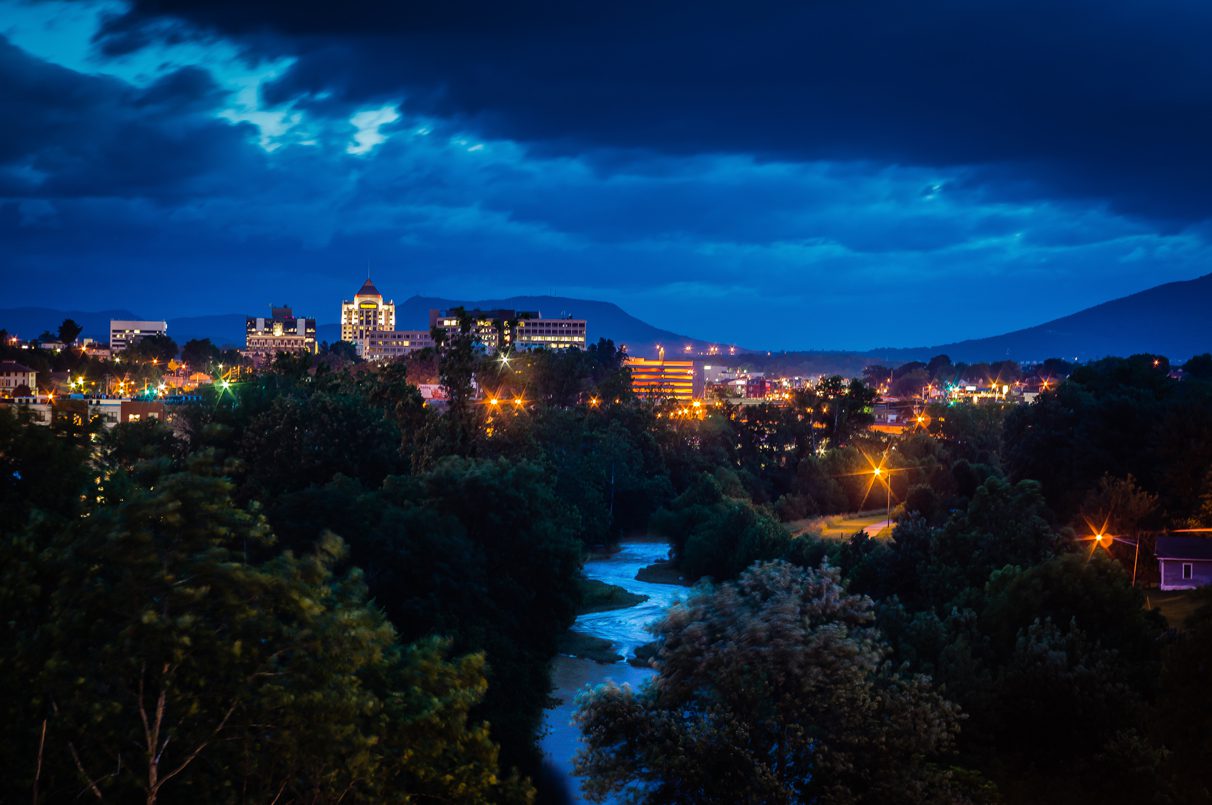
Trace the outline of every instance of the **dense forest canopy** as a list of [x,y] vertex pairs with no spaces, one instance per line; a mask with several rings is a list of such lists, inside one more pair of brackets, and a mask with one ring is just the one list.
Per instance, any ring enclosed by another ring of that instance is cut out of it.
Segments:
[[[407,362],[372,368],[340,352],[279,359],[272,368],[174,409],[173,421],[101,426],[64,418],[35,426],[22,413],[0,409],[1,610],[0,706],[10,733],[0,750],[0,799],[57,802],[79,797],[155,801],[525,801],[535,796],[540,722],[551,685],[550,662],[581,601],[580,567],[587,552],[649,530],[668,538],[677,567],[702,588],[655,629],[653,685],[637,692],[608,687],[585,699],[579,717],[589,743],[580,765],[592,796],[624,791],[644,801],[728,801],[760,791],[765,801],[1059,801],[1097,795],[1109,801],[1191,802],[1212,797],[1207,735],[1212,611],[1197,598],[1181,629],[1150,606],[1145,592],[1156,571],[1121,543],[1104,550],[1090,543],[1089,521],[1144,545],[1161,529],[1212,523],[1212,358],[1194,358],[1181,381],[1147,355],[1083,365],[1032,404],[926,407],[922,425],[898,436],[869,431],[876,391],[864,381],[828,377],[777,405],[708,404],[701,418],[632,394],[622,354],[607,341],[578,352],[485,356],[463,331]],[[886,505],[896,521],[888,533],[827,540],[813,531],[816,518]],[[445,385],[449,402],[439,411],[412,385],[422,377]],[[45,360],[91,372],[86,358],[48,355]],[[194,343],[191,360],[218,361],[223,355]],[[908,368],[902,378],[946,370],[943,364]]]

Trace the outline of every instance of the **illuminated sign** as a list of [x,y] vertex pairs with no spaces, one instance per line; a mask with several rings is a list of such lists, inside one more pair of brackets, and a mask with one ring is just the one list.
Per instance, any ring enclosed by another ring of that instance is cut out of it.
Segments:
[[377,309],[378,306],[377,303],[371,302],[362,302],[358,305],[360,309]]

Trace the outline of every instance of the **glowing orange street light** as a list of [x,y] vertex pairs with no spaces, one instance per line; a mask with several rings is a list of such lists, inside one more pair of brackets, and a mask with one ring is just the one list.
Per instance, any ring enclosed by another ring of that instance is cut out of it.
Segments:
[[498,399],[494,397],[489,400],[490,405],[495,406],[499,405],[499,401]]
[[1134,539],[1129,539],[1106,533],[1107,520],[1104,521],[1101,527],[1096,528],[1089,519],[1085,520],[1091,529],[1091,537],[1085,538],[1092,542],[1090,557],[1099,546],[1109,551],[1111,542],[1117,542],[1134,546],[1134,556],[1132,580],[1132,586],[1135,587],[1139,559],[1140,537],[1138,536]]

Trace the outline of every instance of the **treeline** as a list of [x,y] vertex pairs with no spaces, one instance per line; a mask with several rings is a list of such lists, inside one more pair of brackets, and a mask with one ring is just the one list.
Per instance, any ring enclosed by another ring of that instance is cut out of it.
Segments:
[[[583,551],[642,528],[673,491],[650,408],[631,397],[621,354],[607,342],[578,353],[521,355],[506,364],[476,352],[465,337],[443,345],[441,368],[449,402],[442,412],[425,403],[401,363],[380,369],[361,364],[334,370],[325,358],[283,357],[272,371],[227,388],[214,387],[199,405],[174,406],[172,428],[151,420],[105,430],[65,417],[42,427],[0,410],[0,509],[8,529],[0,550],[1,707],[10,733],[1,753],[0,800],[90,798],[158,801],[529,800],[539,763],[537,736],[550,688],[549,663],[578,606]],[[473,398],[472,385],[492,386],[508,404],[498,406]]]
[[[918,430],[883,443],[852,433],[853,447],[835,446],[822,457],[791,450],[785,463],[736,463],[703,473],[652,522],[673,541],[675,557],[688,577],[710,576],[717,582],[657,627],[656,683],[639,692],[607,687],[586,701],[579,716],[589,744],[578,764],[595,796],[626,792],[643,802],[685,798],[735,802],[760,789],[763,801],[932,802],[1199,802],[1212,800],[1211,694],[1204,681],[1212,663],[1212,593],[1195,594],[1181,629],[1150,607],[1143,589],[1151,574],[1150,529],[1212,524],[1212,357],[1193,358],[1179,382],[1156,356],[1142,355],[1076,367],[1068,381],[1029,407],[959,406],[927,409]],[[897,524],[887,540],[861,532],[843,540],[789,536],[766,492],[786,482],[790,462],[817,509],[854,505],[841,499],[878,485],[871,470],[881,465],[895,495]],[[1096,530],[1142,542],[1139,568],[1131,545],[1105,546],[1092,540]],[[841,457],[861,447],[865,468],[851,473]]]
[[988,363],[953,363],[949,356],[941,353],[927,362],[913,361],[891,368],[880,365],[866,366],[863,371],[863,379],[874,387],[881,388],[892,397],[911,397],[920,395],[923,389],[931,385],[937,388],[943,388],[949,385],[975,385],[981,387],[1011,385],[1031,376],[1054,387],[1066,378],[1076,365],[1058,358],[1050,358],[1025,370],[1017,361],[1005,360]]
[[[0,508],[7,531],[0,547],[0,703],[10,734],[0,751],[0,800],[292,801],[383,800],[527,801],[536,794],[537,734],[550,688],[549,663],[578,606],[584,551],[651,528],[667,536],[686,575],[741,583],[670,617],[659,634],[685,648],[657,656],[686,685],[602,705],[622,720],[585,718],[602,754],[583,766],[601,793],[623,780],[654,785],[648,800],[709,789],[728,802],[761,792],[828,801],[1044,800],[1129,792],[1145,801],[1196,801],[1210,792],[1202,727],[1212,709],[1202,685],[1212,615],[1193,616],[1180,634],[1147,609],[1123,566],[1078,540],[1095,510],[1117,534],[1201,520],[1212,502],[1212,358],[1191,360],[1180,383],[1149,355],[1086,366],[1031,407],[929,407],[915,431],[897,440],[868,432],[875,393],[866,383],[830,378],[781,406],[709,406],[701,419],[631,395],[622,355],[607,341],[580,352],[483,356],[467,328],[405,363],[374,367],[334,355],[282,357],[267,374],[208,392],[200,405],[175,407],[172,427],[141,421],[102,432],[66,417],[39,427],[0,411]],[[873,467],[885,469],[898,522],[890,540],[793,538],[784,521],[884,505]],[[619,757],[640,712],[666,748]],[[773,683],[802,675],[829,682],[824,699]],[[739,698],[710,686],[771,674]],[[447,397],[438,411],[412,384],[440,382]],[[680,757],[681,783],[658,761],[671,752]],[[809,616],[784,635],[789,611]],[[728,751],[752,738],[741,761]]]

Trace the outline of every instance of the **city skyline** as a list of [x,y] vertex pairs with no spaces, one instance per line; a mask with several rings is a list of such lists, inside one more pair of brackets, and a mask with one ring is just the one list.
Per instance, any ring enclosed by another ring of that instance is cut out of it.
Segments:
[[[124,308],[165,317],[254,312],[248,300],[286,300],[319,319],[366,269],[396,294],[468,299],[541,294],[614,302],[646,322],[695,337],[776,349],[850,349],[946,342],[1015,330],[1159,284],[1201,276],[1211,264],[1206,187],[1212,168],[1208,62],[1199,55],[1212,12],[1190,4],[1099,7],[993,3],[976,10],[945,2],[916,7],[911,18],[885,2],[804,8],[699,6],[692,16],[625,7],[599,20],[588,10],[478,7],[387,11],[354,3],[336,21],[329,10],[305,5],[6,3],[0,73],[11,88],[1,150],[7,305],[43,305],[47,278],[55,279],[60,306],[78,309]],[[769,335],[767,320],[794,321]]]

